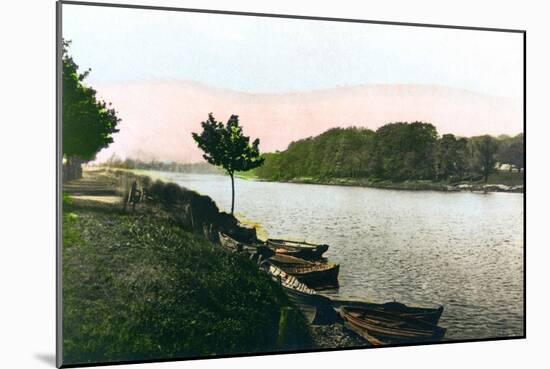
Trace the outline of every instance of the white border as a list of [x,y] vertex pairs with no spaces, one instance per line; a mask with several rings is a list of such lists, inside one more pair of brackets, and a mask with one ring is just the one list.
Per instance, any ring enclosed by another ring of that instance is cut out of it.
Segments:
[[[0,305],[2,321],[0,366],[8,368],[28,368],[53,367],[53,355],[55,351],[55,68],[55,4],[53,0],[27,0],[2,4],[0,18],[2,55],[0,72],[2,111],[0,118],[2,131],[0,146],[2,162],[1,201],[0,264],[2,301]],[[503,28],[527,29],[528,73],[527,87],[528,109],[527,152],[528,156],[527,231],[528,328],[526,340],[441,345],[417,347],[307,354],[149,364],[139,364],[145,368],[256,368],[307,367],[332,368],[345,365],[371,367],[450,368],[487,367],[515,368],[529,366],[528,362],[547,361],[542,355],[546,345],[548,272],[547,261],[550,255],[546,232],[548,212],[544,206],[549,183],[546,143],[548,139],[548,69],[549,65],[547,11],[535,3],[486,0],[482,2],[465,0],[452,2],[430,1],[344,1],[332,2],[279,0],[267,2],[245,0],[169,1],[144,1],[132,0],[135,4],[348,18]]]

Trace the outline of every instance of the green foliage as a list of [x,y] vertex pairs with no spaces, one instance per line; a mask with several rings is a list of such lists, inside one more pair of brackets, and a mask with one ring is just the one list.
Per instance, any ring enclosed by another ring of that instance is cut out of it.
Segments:
[[265,159],[259,155],[259,139],[255,139],[250,145],[250,138],[244,135],[242,129],[239,125],[238,115],[232,115],[224,127],[223,122],[217,122],[211,112],[208,118],[209,119],[201,123],[203,130],[200,134],[192,132],[192,136],[199,148],[204,152],[203,157],[210,164],[224,168],[227,173],[231,178],[232,188],[232,197],[231,214],[233,214],[234,208],[234,176],[235,172],[244,172],[261,166]]
[[343,129],[339,128],[331,129],[314,138],[309,138],[293,142],[289,145],[287,150],[282,153],[268,153],[263,155],[266,161],[265,165],[255,170],[254,174],[260,177],[275,180],[289,180],[294,178],[315,177],[320,178],[343,177],[357,178],[369,174],[367,165],[372,154],[373,131],[366,129],[352,127]]
[[177,184],[171,183],[165,183],[157,179],[148,189],[150,197],[151,196],[158,202],[164,205],[169,207],[175,205],[184,198],[184,191]]
[[384,125],[375,132],[362,128],[333,128],[316,137],[312,137],[290,143],[286,151],[262,154],[265,164],[252,173],[260,178],[278,181],[286,181],[295,180],[316,182],[333,181],[337,179],[367,179],[372,182],[386,181],[397,182],[413,180],[431,180],[453,182],[464,180],[476,181],[489,175],[494,167],[496,159],[523,168],[523,136],[491,138],[478,137],[468,138],[458,138],[451,134],[446,134],[439,138],[436,128],[432,124],[420,122],[407,123],[399,122]]
[[434,177],[434,169],[435,149],[437,141],[437,132],[435,128],[432,124],[419,122],[407,123],[398,122],[384,125],[376,131],[374,150],[374,172],[377,177],[395,180],[416,179],[430,179]]
[[435,159],[436,167],[436,179],[447,179],[454,180],[463,178],[464,175],[467,169],[467,140],[463,138],[456,139],[455,135],[449,134],[444,134],[437,144]]
[[62,231],[62,235],[63,245],[68,248],[74,245],[79,243],[81,239],[79,230],[73,225],[78,219],[78,215],[70,211],[73,201],[71,197],[66,193],[62,193],[62,220],[63,224]]
[[196,133],[191,133],[198,146],[204,152],[203,157],[210,164],[223,167],[229,175],[233,175],[237,171],[247,171],[262,165],[264,160],[259,153],[259,139],[255,139],[250,145],[250,138],[244,135],[242,129],[239,125],[238,115],[232,115],[224,127],[222,122],[217,122],[211,112],[207,121],[201,122],[203,130],[200,134]]
[[525,165],[524,160],[524,134],[520,134],[514,137],[504,137],[499,140],[499,149],[496,158],[500,163],[504,163],[513,165],[517,168],[524,168]]
[[72,198],[67,193],[63,192],[62,193],[62,205],[68,205],[72,204]]
[[[290,304],[280,287],[259,271],[257,265],[246,258],[225,253],[222,249],[172,224],[168,219],[147,213],[134,215],[121,213],[113,207],[73,205],[66,210],[79,215],[75,220],[63,219],[64,232],[75,232],[78,236],[71,244],[65,243],[63,253],[63,338],[64,360],[66,364],[128,360],[141,360],[276,351],[276,339],[280,308]],[[297,310],[293,310],[287,345],[282,349],[298,349],[307,347],[310,341],[307,325]]]
[[68,53],[69,41],[64,41],[63,45],[62,70],[63,86],[62,106],[63,134],[62,140],[63,148],[63,154],[68,157],[75,157],[85,161],[92,160],[98,151],[106,147],[113,142],[112,134],[118,132],[117,125],[120,120],[116,115],[115,109],[110,109],[104,101],[97,99],[95,90],[82,82],[88,75],[90,70],[80,73],[77,65]]
[[495,154],[497,153],[498,147],[498,143],[495,139],[488,135],[483,136],[479,137],[472,141],[475,148],[475,153],[474,157],[477,163],[478,168],[480,169],[483,176],[485,182],[487,182],[489,174],[491,174],[494,170],[496,162]]

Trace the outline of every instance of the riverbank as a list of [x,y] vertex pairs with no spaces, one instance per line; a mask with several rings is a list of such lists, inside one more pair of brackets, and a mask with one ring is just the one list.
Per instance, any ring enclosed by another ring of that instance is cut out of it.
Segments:
[[[335,299],[366,299],[378,302],[397,300],[408,305],[445,306],[441,326],[448,328],[446,339],[453,340],[519,335],[523,331],[521,318],[523,230],[522,211],[524,204],[522,194],[493,194],[485,195],[466,192],[372,190],[346,186],[325,186],[238,180],[236,184],[236,210],[263,226],[271,238],[287,238],[331,245],[326,257],[340,265],[340,289],[325,292]],[[164,173],[165,179],[209,196],[223,209],[230,209],[231,189],[229,176]],[[507,325],[498,324],[498,320],[506,321]]]
[[465,181],[456,183],[452,183],[440,181],[420,180],[408,180],[400,182],[396,182],[387,180],[376,180],[364,178],[323,178],[299,177],[286,180],[274,180],[258,177],[253,175],[239,174],[239,178],[247,180],[251,180],[271,182],[329,185],[364,187],[399,190],[456,192],[460,191],[479,192],[498,192],[523,193],[524,189],[523,178],[516,178],[524,174],[513,173],[516,175],[511,179],[505,174],[498,173],[490,176],[488,182],[478,181]]
[[[137,206],[135,211],[123,210],[124,184],[133,180],[119,177],[105,171],[87,171],[82,182],[67,184],[63,204],[63,288],[64,340],[64,363],[108,362],[221,355],[337,347],[358,346],[358,340],[348,341],[349,331],[328,338],[325,328],[309,327],[295,306],[289,316],[283,346],[277,344],[280,312],[283,306],[293,306],[280,286],[258,270],[257,265],[246,258],[228,253],[208,239],[214,228],[231,225],[228,215],[215,214],[210,200],[191,191],[157,183],[149,184],[150,192],[156,199]],[[179,201],[177,208],[170,208],[169,201]],[[160,200],[159,193],[169,194]]]
[[[482,193],[493,192],[520,193],[524,193],[524,182],[523,173],[511,172],[495,172],[490,175],[487,183],[480,181],[464,181],[453,183],[446,181],[416,180],[409,180],[398,182],[387,180],[381,180],[365,178],[327,178],[299,177],[288,179],[273,179],[260,177],[252,173],[244,172],[238,172],[235,177],[245,180],[268,182],[310,184],[361,187],[398,190],[425,191],[457,192],[461,191],[468,192],[478,192]],[[154,171],[130,169],[115,169],[125,171],[138,175],[143,174],[150,175]],[[153,179],[162,179],[160,174]]]

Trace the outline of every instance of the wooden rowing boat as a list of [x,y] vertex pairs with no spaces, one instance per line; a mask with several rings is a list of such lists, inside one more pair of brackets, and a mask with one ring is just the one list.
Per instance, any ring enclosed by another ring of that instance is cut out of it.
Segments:
[[338,311],[340,316],[347,324],[347,326],[365,338],[374,345],[402,343],[433,342],[439,341],[444,337],[445,329],[418,319],[407,318],[386,312],[368,310],[357,307],[341,307]]
[[328,250],[329,246],[325,244],[314,244],[312,243],[295,241],[279,239],[269,239],[266,241],[266,245],[274,250],[278,254],[292,256],[308,260],[318,260],[322,258],[323,253]]
[[319,261],[315,262],[291,256],[279,254],[275,253],[270,259],[272,263],[280,267],[286,268],[291,267],[310,267],[316,265],[320,265],[325,264]]
[[280,268],[287,273],[297,278],[300,282],[304,283],[310,287],[317,288],[338,287],[338,283],[339,265],[331,262],[314,262],[290,256],[276,254],[268,259],[271,264]]
[[264,245],[260,244],[251,244],[238,241],[231,237],[219,231],[219,242],[222,247],[228,251],[232,253],[245,253],[249,255],[262,255],[262,257],[267,258],[275,255],[274,251]]
[[285,272],[281,269],[271,264],[267,263],[265,269],[274,280],[280,283],[285,293],[289,298],[302,312],[305,318],[312,324],[328,324],[332,323],[336,320],[337,315],[332,305],[332,302],[329,298],[319,294],[314,290],[310,288],[293,276]]
[[431,324],[437,325],[444,309],[442,305],[437,308],[413,307],[397,302],[376,303],[370,302],[333,299],[334,308],[349,307],[355,307],[362,308],[366,311],[377,311],[386,312],[400,317],[421,320]]

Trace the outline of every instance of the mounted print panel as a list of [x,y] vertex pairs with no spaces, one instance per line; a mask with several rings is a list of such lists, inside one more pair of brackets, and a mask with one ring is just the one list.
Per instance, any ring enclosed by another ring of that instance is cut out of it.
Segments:
[[525,244],[524,31],[411,24],[123,5],[75,3],[58,2],[58,366],[73,366],[160,361],[487,340],[525,337]]

